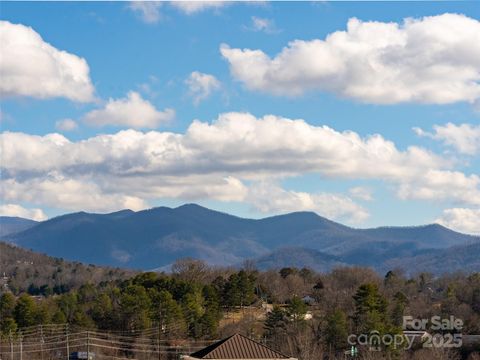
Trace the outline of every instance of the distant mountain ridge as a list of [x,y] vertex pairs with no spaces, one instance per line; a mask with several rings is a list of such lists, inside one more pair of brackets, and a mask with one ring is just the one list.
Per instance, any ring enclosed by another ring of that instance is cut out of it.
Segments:
[[33,220],[27,219],[22,218],[18,217],[0,216],[0,239],[10,234],[22,231],[34,226],[39,223]]
[[[140,269],[162,268],[182,257],[200,258],[217,265],[230,265],[239,264],[246,259],[255,259],[260,267],[277,267],[291,265],[299,266],[303,263],[311,267],[324,270],[343,264],[371,266],[381,271],[392,264],[399,265],[420,256],[440,256],[438,252],[454,246],[459,249],[470,244],[480,243],[480,237],[462,234],[436,224],[411,227],[385,227],[370,229],[356,229],[331,221],[311,212],[298,212],[259,219],[247,219],[212,210],[193,204],[188,204],[176,208],[160,207],[137,212],[125,210],[108,214],[94,214],[82,212],[64,215],[37,224],[22,231],[3,236],[3,240],[57,257],[101,265],[117,266]],[[457,264],[452,270],[459,270]],[[417,269],[422,264],[414,264]]]

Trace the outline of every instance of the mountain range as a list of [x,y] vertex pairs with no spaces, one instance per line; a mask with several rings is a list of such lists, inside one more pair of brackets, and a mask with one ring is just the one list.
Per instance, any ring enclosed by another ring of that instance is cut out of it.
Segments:
[[1,239],[19,246],[60,258],[88,263],[146,270],[167,267],[179,258],[190,257],[202,259],[212,264],[226,266],[238,265],[247,259],[253,259],[261,269],[289,266],[307,266],[317,270],[326,271],[336,266],[349,265],[369,266],[383,272],[391,268],[403,268],[409,272],[426,271],[437,273],[461,270],[480,271],[480,262],[477,258],[480,251],[480,237],[458,233],[437,224],[412,227],[385,227],[369,229],[355,229],[329,220],[311,212],[297,212],[260,219],[247,219],[212,210],[193,204],[188,204],[175,208],[161,207],[136,212],[127,210],[106,214],[96,214],[81,212],[64,215],[38,223],[23,219],[0,217]]
[[16,217],[0,216],[0,238],[2,238],[9,234],[20,232],[27,229],[32,227],[39,222],[33,220]]

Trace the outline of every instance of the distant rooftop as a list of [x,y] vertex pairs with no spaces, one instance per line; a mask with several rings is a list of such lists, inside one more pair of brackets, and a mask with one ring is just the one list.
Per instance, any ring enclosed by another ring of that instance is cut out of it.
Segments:
[[231,360],[229,359],[244,360],[251,360],[255,359],[270,360],[278,360],[285,359],[296,360],[285,355],[279,352],[269,348],[240,334],[236,334],[217,342],[207,347],[188,356],[184,356],[184,360],[202,359]]

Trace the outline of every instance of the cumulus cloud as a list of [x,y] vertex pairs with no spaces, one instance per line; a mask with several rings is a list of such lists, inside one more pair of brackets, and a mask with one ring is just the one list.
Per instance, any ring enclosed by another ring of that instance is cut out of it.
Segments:
[[170,4],[184,13],[190,15],[209,9],[219,9],[223,7],[228,5],[230,3],[227,1],[204,1],[199,0],[195,1],[172,1]]
[[211,93],[219,89],[220,89],[220,82],[212,75],[194,71],[189,76],[185,81],[189,88],[189,94],[193,97],[193,101],[196,106],[203,100],[209,97]]
[[373,197],[372,190],[368,188],[359,186],[360,187],[354,187],[350,189],[349,190],[350,195],[355,198],[366,201],[373,201]]
[[[184,134],[157,131],[141,132],[130,129],[107,135],[99,135],[73,143],[61,134],[50,134],[43,136],[6,132],[1,135],[3,150],[3,167],[8,171],[48,171],[79,168],[95,169],[115,173],[156,172],[173,175],[184,174],[228,173],[239,174],[247,178],[257,178],[269,175],[282,176],[302,174],[306,172],[318,172],[328,177],[361,178],[406,179],[424,174],[425,170],[449,165],[446,160],[421,148],[412,146],[403,151],[398,150],[394,143],[377,134],[363,138],[351,131],[338,132],[327,126],[313,126],[302,120],[295,120],[269,115],[259,118],[247,113],[223,113],[212,123],[194,120]],[[39,162],[37,158],[46,158],[48,162]]]
[[7,21],[0,21],[0,40],[3,54],[0,58],[0,92],[3,97],[27,96],[41,99],[63,97],[78,102],[89,102],[94,100],[94,88],[89,77],[89,67],[85,59],[73,54],[57,49],[43,40],[41,36],[31,28],[20,24],[13,24]]
[[16,204],[2,204],[0,207],[0,216],[5,216],[18,217],[30,219],[37,221],[42,221],[48,219],[45,213],[40,209],[36,208],[28,209]]
[[[10,202],[37,202],[51,206],[60,204],[69,209],[104,207],[110,209],[125,207],[130,201],[137,205],[128,207],[143,208],[143,199],[165,198],[196,199],[213,199],[223,201],[247,201],[253,204],[252,190],[267,180],[274,183],[286,177],[312,174],[335,179],[369,179],[382,180],[392,185],[400,198],[455,202],[474,205],[480,205],[480,178],[474,174],[469,175],[452,170],[453,163],[426,150],[412,146],[400,151],[394,143],[378,135],[363,137],[352,131],[339,132],[327,126],[313,126],[302,120],[295,120],[269,115],[259,118],[247,113],[224,113],[212,122],[193,121],[184,133],[154,131],[142,132],[131,129],[112,134],[102,134],[74,142],[59,134],[50,134],[42,136],[5,132],[0,135],[2,150],[2,196]],[[254,206],[259,209],[280,209],[282,203],[288,209],[316,209],[326,215],[359,219],[362,210],[350,198],[336,194],[309,194],[293,191],[282,191],[271,185],[272,192],[279,193],[277,203],[268,203],[265,195],[265,206],[256,202]],[[334,213],[325,206],[330,201],[338,205],[344,212]],[[350,193],[358,197],[361,192],[357,189]]]
[[133,1],[129,4],[128,8],[139,15],[143,22],[149,24],[153,24],[158,22],[161,18],[160,8],[163,2],[157,1]]
[[452,147],[461,154],[474,155],[480,153],[480,125],[465,124],[457,125],[452,123],[448,123],[445,125],[436,125],[433,127],[434,131],[433,133],[427,132],[417,127],[413,129],[418,136],[427,137],[443,142],[444,144]]
[[107,176],[102,180],[96,180],[100,183],[109,191],[115,193],[134,194],[139,197],[144,198],[172,198],[193,201],[204,199],[208,199],[229,202],[239,202],[244,201],[248,192],[247,186],[239,179],[232,176],[219,176],[214,174],[174,176],[159,174],[140,174],[126,177],[116,177],[114,183],[107,181],[111,178]]
[[[88,176],[76,175],[76,178],[70,178],[62,174],[52,172],[43,176],[24,180],[10,179],[2,180],[0,188],[0,194],[2,198],[8,201],[22,201],[41,204],[46,206],[78,211],[79,209],[89,211],[98,211],[105,212],[128,208],[134,210],[141,210],[149,207],[145,201],[135,196],[117,193],[109,193],[107,189],[103,188]],[[102,179],[96,179],[98,182]],[[109,179],[111,182],[115,179]]]
[[435,221],[438,223],[454,230],[461,232],[473,234],[480,235],[480,209],[462,208],[453,208],[444,210],[441,216]]
[[346,31],[338,31],[330,34],[324,39],[291,41],[279,54],[272,58],[261,50],[240,49],[222,45],[220,49],[222,55],[229,63],[232,75],[250,89],[278,95],[297,96],[311,90],[325,91],[368,103],[391,104],[408,102],[442,104],[464,101],[473,103],[480,95],[480,24],[478,20],[457,14],[445,14],[417,19],[409,18],[402,23],[364,22],[355,18],[349,19]]
[[158,111],[151,103],[143,99],[139,93],[132,91],[128,93],[126,98],[116,99],[109,99],[104,108],[91,111],[82,118],[87,124],[100,127],[108,125],[119,126],[126,126],[136,128],[156,128],[163,124],[172,120],[175,115],[175,111],[168,108],[162,111]]
[[56,122],[55,127],[57,130],[66,132],[71,131],[78,129],[78,125],[74,120],[70,119],[63,119]]
[[366,220],[369,216],[368,211],[343,194],[321,193],[316,193],[312,194],[304,192],[299,192],[286,190],[274,184],[262,183],[254,186],[250,189],[247,201],[256,209],[265,213],[277,213],[299,211],[313,211],[324,217],[346,221],[350,223],[358,223]]
[[453,201],[465,204],[480,205],[480,178],[477,174],[467,175],[458,171],[437,170],[433,169],[427,170],[426,168],[425,173],[408,181],[401,182],[397,192],[398,196],[403,199],[415,199],[441,201],[453,200]]

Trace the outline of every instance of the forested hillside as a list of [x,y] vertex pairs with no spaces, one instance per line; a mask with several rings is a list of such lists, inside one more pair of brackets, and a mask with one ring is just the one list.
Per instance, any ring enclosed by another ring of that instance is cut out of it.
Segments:
[[[25,332],[32,335],[31,327],[36,325],[57,324],[45,326],[43,336],[48,329],[57,329],[56,338],[63,337],[67,328],[77,335],[89,330],[94,339],[89,345],[96,353],[143,359],[157,359],[162,348],[173,360],[178,353],[168,349],[190,349],[186,344],[198,344],[199,339],[205,343],[238,332],[268,344],[275,349],[304,360],[343,358],[343,352],[351,347],[347,343],[348,334],[358,334],[378,331],[382,334],[401,334],[403,315],[429,320],[434,314],[446,318],[454,316],[463,320],[462,334],[480,334],[480,274],[463,275],[459,274],[436,278],[426,273],[413,277],[405,277],[401,272],[391,271],[382,276],[366,268],[338,268],[328,273],[317,273],[308,269],[284,268],[278,271],[258,271],[249,262],[240,270],[213,268],[198,260],[185,259],[175,262],[172,274],[145,272],[123,280],[103,282],[95,286],[87,278],[82,286],[59,295],[49,294],[45,297],[33,297],[27,293],[14,294],[4,289],[0,299],[0,326],[3,336]],[[414,349],[406,351],[381,345],[380,351],[371,352],[367,346],[358,348],[363,359],[461,359],[474,359],[476,346],[465,346],[460,349]],[[118,348],[123,344],[129,348]],[[150,341],[146,344],[139,341]]]
[[94,265],[87,265],[77,262],[71,262],[58,258],[51,257],[21,248],[0,241],[0,270],[1,274],[0,282],[5,286],[15,293],[24,292],[28,290],[31,294],[37,294],[50,295],[54,293],[62,293],[72,289],[76,289],[87,282],[95,285],[103,282],[126,278],[133,275],[136,271],[116,268],[105,267],[101,267]]

